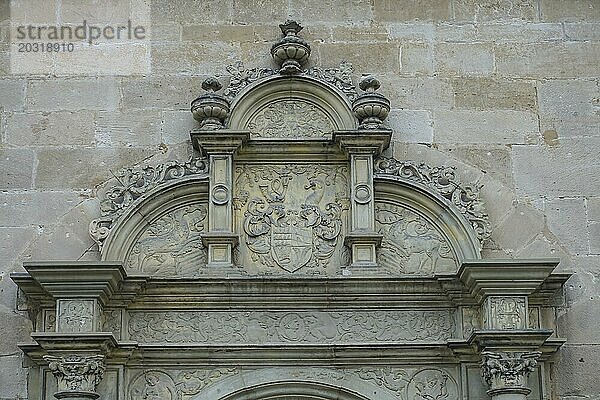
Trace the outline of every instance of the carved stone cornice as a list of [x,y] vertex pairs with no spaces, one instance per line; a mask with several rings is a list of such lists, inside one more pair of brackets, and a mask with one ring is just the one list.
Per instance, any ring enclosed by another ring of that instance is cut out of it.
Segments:
[[481,245],[491,236],[491,225],[489,217],[484,208],[484,204],[479,195],[479,188],[472,185],[463,184],[456,178],[455,167],[441,166],[430,166],[424,163],[419,163],[411,161],[401,161],[393,158],[379,157],[374,164],[374,170],[375,178],[384,178],[399,179],[418,183],[434,190],[442,196],[451,206],[456,207],[472,226]]
[[120,263],[116,262],[98,261],[41,261],[39,262],[24,262],[23,266],[33,278],[42,288],[56,299],[97,299],[103,304],[117,291],[120,283],[125,278],[125,271]]
[[104,355],[83,355],[73,354],[64,356],[44,356],[44,359],[48,364],[50,370],[57,379],[58,385],[58,392],[54,394],[57,399],[66,398],[89,399],[96,399],[100,395],[95,392],[97,386],[102,379],[105,371],[104,359]]
[[140,198],[153,189],[163,184],[190,176],[208,176],[208,165],[205,159],[192,157],[185,162],[174,160],[154,166],[136,166],[125,168],[114,174],[118,183],[110,188],[101,200],[100,205],[101,214],[100,218],[92,220],[89,226],[90,235],[101,251],[105,239],[109,236],[111,229],[119,218],[135,206]]
[[487,260],[470,260],[463,262],[457,274],[460,279],[469,289],[474,298],[479,301],[488,296],[528,296],[538,289],[561,261],[555,257],[546,259],[515,259],[501,260],[497,259]]

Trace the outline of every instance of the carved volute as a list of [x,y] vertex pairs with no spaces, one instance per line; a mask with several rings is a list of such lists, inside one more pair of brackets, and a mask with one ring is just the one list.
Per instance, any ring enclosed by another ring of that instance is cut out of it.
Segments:
[[192,116],[199,124],[190,132],[194,154],[187,160],[169,160],[161,164],[131,166],[115,173],[115,179],[99,190],[101,208],[89,231],[99,248],[102,261],[34,262],[24,264],[26,271],[12,276],[36,310],[32,342],[22,347],[32,361],[32,382],[44,386],[44,397],[133,400],[172,400],[282,398],[415,400],[520,399],[543,392],[545,365],[562,343],[553,330],[556,307],[548,301],[569,275],[554,273],[559,260],[483,260],[480,252],[492,229],[478,186],[461,182],[454,168],[386,156],[393,132],[385,123],[391,106],[375,76],[359,80],[347,62],[337,68],[307,67],[311,45],[300,37],[302,27],[292,20],[280,26],[284,36],[270,48],[278,67],[245,69],[240,62],[227,67],[228,79],[209,78],[200,84],[204,92],[191,103]]

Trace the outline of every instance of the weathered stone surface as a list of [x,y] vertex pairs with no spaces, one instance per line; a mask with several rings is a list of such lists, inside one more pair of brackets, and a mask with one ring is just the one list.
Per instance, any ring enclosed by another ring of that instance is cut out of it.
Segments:
[[28,113],[17,113],[9,114],[6,119],[7,123],[6,130],[7,142],[12,145],[25,146],[57,146],[64,145],[68,146],[81,145],[90,145],[94,144],[94,125],[95,115],[93,111],[79,111],[42,112]]
[[587,254],[589,251],[589,237],[586,214],[586,209],[584,199],[578,198],[559,198],[546,201],[545,206],[548,227],[558,238],[569,251],[574,254]]
[[46,259],[65,260],[90,259],[98,259],[99,255],[94,242],[88,233],[89,222],[99,215],[99,202],[97,198],[83,200],[70,210],[64,215],[60,217],[57,223],[44,229],[38,237],[36,237],[28,252],[27,257],[33,260]]
[[540,117],[544,119],[590,121],[596,121],[600,122],[600,88],[597,80],[553,80],[542,82],[538,86],[538,96]]
[[121,105],[124,110],[161,108],[168,109],[182,109],[189,110],[191,100],[197,97],[202,90],[201,83],[204,78],[203,76],[164,76],[158,75],[144,78],[136,77],[129,77],[123,78],[122,87],[122,98]]
[[162,119],[160,127],[161,133],[161,141],[166,144],[182,143],[190,140],[190,131],[198,128],[198,122],[193,119],[189,111],[162,111]]
[[115,171],[128,165],[136,164],[149,155],[147,150],[140,148],[70,148],[60,149],[44,148],[38,152],[38,163],[34,184],[36,188],[55,189],[78,188],[82,189],[91,188],[108,179],[112,176],[111,171]]
[[375,20],[380,21],[389,22],[420,20],[433,21],[448,20],[451,16],[451,8],[450,1],[446,0],[437,1],[433,0],[419,1],[412,1],[408,4],[392,0],[374,0],[374,6]]
[[264,1],[260,0],[252,0],[248,1],[242,0],[233,0],[232,3],[233,21],[238,23],[247,24],[250,22],[255,23],[261,22],[268,23],[272,23],[272,21],[285,21],[288,17],[288,12],[287,8],[289,3],[287,0],[268,0]]
[[[291,13],[300,21],[315,23],[348,24],[359,25],[368,25],[373,17],[373,13],[371,4],[372,2],[368,0],[348,0],[342,5],[336,3],[330,0],[326,1],[320,0],[292,0],[291,5]],[[274,19],[281,18],[279,15],[274,15]],[[234,8],[236,3],[234,0]]]
[[0,215],[0,225],[7,227],[20,227],[30,225],[43,225],[55,222],[58,217],[64,214],[65,210],[73,207],[82,200],[82,195],[71,192],[52,192],[48,191],[42,192],[26,191],[28,192],[0,192],[0,201],[3,211]]
[[[186,25],[182,26],[181,37],[182,41],[188,41],[192,42],[201,41],[211,42],[216,40],[222,42],[238,42],[242,43],[247,42],[255,43],[268,42],[274,42],[280,35],[269,25],[223,25],[205,24],[201,25],[196,24],[192,25]],[[261,44],[257,44],[254,46],[261,46]]]
[[589,371],[597,370],[600,366],[600,352],[597,345],[584,345],[583,344],[566,344],[563,348],[554,366],[552,375],[556,383],[556,394],[561,398],[570,400],[581,399],[595,399],[589,395],[595,396],[596,393],[600,393],[600,382],[595,379],[589,379]]
[[456,158],[468,164],[470,164],[480,169],[485,175],[498,180],[508,187],[513,187],[512,174],[512,164],[510,152],[508,146],[450,146],[442,144],[438,148],[452,157]]
[[103,147],[136,147],[157,145],[161,143],[160,124],[161,126],[161,114],[156,114],[146,115],[139,113],[115,111],[116,112],[99,111],[95,131],[95,138],[96,146]]
[[533,240],[545,227],[544,218],[543,214],[532,209],[523,204],[517,204],[510,213],[506,216],[502,222],[492,233],[492,240],[503,249],[512,252],[521,249],[533,241]]
[[433,123],[430,111],[418,110],[391,110],[388,120],[388,124],[394,130],[393,140],[404,142],[431,143],[433,139]]
[[503,76],[543,78],[558,78],[597,77],[597,66],[600,62],[600,42],[566,42],[561,43],[519,44],[497,44],[495,51],[497,73]]
[[0,253],[0,262],[5,268],[12,264],[17,257],[34,237],[36,234],[34,227],[0,227],[0,248],[6,249]]
[[[20,339],[30,333],[32,329],[32,323],[26,316],[18,314],[15,311],[0,305],[0,326],[7,327],[11,326],[11,331],[3,333],[3,339],[0,343],[0,354],[4,355],[11,354],[19,354],[19,349],[16,344]],[[4,369],[3,374],[6,372]]]
[[600,138],[594,137],[560,141],[558,146],[548,146],[544,147],[532,146],[513,146],[513,166],[515,185],[518,195],[531,196],[594,196],[597,192],[597,184],[596,179],[598,167],[600,161],[597,156],[600,151]]
[[401,45],[400,52],[401,53],[400,60],[401,65],[400,72],[402,75],[417,76],[429,76],[434,74],[434,50],[433,46],[427,43],[405,43]]
[[0,169],[2,173],[0,176],[0,187],[3,189],[26,189],[32,187],[34,169],[36,160],[35,153],[30,149],[8,148],[3,145],[0,149]]
[[392,23],[387,24],[387,29],[389,32],[389,37],[396,40],[404,42],[429,42],[434,40],[436,32],[436,26],[432,23],[419,23],[415,22],[411,23]]
[[223,73],[224,66],[233,63],[239,56],[239,45],[234,45],[221,42],[181,42],[176,45],[169,43],[153,45],[151,55],[151,66],[153,73],[157,75],[168,74],[216,74]]
[[66,110],[81,110],[85,109],[94,110],[103,109],[110,110],[118,108],[120,97],[118,85],[118,80],[112,77],[88,78],[51,78],[39,80],[29,80],[27,88],[27,93],[26,106],[27,110],[43,111]]
[[396,43],[361,44],[329,44],[325,43],[315,47],[318,51],[320,59],[327,59],[331,65],[339,65],[340,62],[345,61],[352,63],[353,67],[356,71],[367,71],[375,73],[385,73],[396,72],[400,70],[400,48]]
[[565,35],[568,40],[579,41],[596,40],[600,40],[600,22],[593,23],[564,23]]
[[23,109],[25,101],[25,88],[26,84],[25,80],[5,79],[0,79],[0,93],[3,93],[0,97],[0,106],[6,110],[12,110],[19,111]]
[[587,199],[587,210],[588,220],[596,222],[600,222],[600,197],[592,197]]
[[491,111],[479,111],[457,110],[455,111],[446,111],[434,112],[434,137],[436,142],[467,143],[481,143],[514,144],[525,143],[525,137],[538,132],[538,122],[535,114],[522,111],[503,110]]
[[490,0],[479,1],[477,0],[458,0],[453,3],[454,21],[471,21],[480,22],[484,21],[513,20],[520,20],[533,21],[537,20],[538,12],[538,5],[536,0],[514,0],[501,2]]
[[542,20],[551,21],[600,21],[600,5],[594,0],[573,0],[569,1],[553,0],[540,0],[540,10]]
[[22,366],[23,362],[23,357],[20,355],[5,355],[0,357],[0,368],[3,372],[0,376],[0,386],[2,389],[2,397],[6,399],[27,398],[27,378],[28,370]]
[[385,75],[380,79],[382,87],[379,90],[389,98],[393,106],[408,109],[446,110],[452,108],[453,104],[453,92],[451,84],[448,81],[431,77],[398,77],[391,75]]
[[152,24],[169,22],[179,24],[184,24],[204,22],[209,23],[230,21],[231,11],[229,1],[225,3],[220,0],[211,0],[203,1],[201,6],[194,0],[179,0],[173,1],[151,0],[151,20]]
[[497,80],[490,78],[462,78],[453,80],[454,97],[455,107],[460,108],[483,110],[502,109],[536,112],[536,91],[535,84],[531,81],[521,81]]
[[435,54],[436,70],[440,75],[447,76],[473,76],[490,75],[494,70],[494,57],[493,46],[488,43],[464,44],[466,43],[440,43],[435,46]]

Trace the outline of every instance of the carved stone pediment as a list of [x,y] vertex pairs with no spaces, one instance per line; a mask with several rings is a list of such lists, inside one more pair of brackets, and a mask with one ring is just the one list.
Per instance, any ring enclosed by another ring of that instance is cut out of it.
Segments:
[[190,106],[199,127],[190,133],[195,155],[188,160],[125,168],[101,191],[99,217],[90,224],[90,233],[100,248],[102,261],[25,263],[26,272],[11,276],[31,301],[35,330],[31,343],[22,347],[34,364],[30,380],[42,388],[31,398],[72,398],[134,400],[228,400],[308,398],[346,400],[452,400],[497,397],[524,400],[527,394],[543,392],[540,377],[549,358],[563,342],[553,334],[555,311],[548,301],[568,275],[552,273],[558,260],[482,260],[481,247],[490,235],[491,225],[477,186],[459,181],[453,168],[382,156],[391,142],[392,132],[385,124],[391,102],[376,91],[380,84],[373,76],[364,77],[356,89],[350,64],[336,68],[306,67],[311,44],[298,35],[303,28],[293,20],[280,25],[283,35],[270,49],[278,68],[244,69],[240,63],[227,67],[229,83],[209,78],[202,83],[203,92]]

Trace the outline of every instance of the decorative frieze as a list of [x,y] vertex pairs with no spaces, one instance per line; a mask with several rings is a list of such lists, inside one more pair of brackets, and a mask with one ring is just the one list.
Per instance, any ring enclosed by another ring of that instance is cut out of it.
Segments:
[[383,311],[297,312],[186,312],[182,311],[152,312],[130,312],[128,330],[131,340],[149,343],[161,342],[174,343],[252,343],[256,344],[271,343],[343,343],[399,341],[412,342],[432,341],[437,342],[452,338],[455,330],[454,311],[449,309],[424,311]]
[[71,397],[68,392],[74,392],[84,398],[94,399],[99,396],[95,393],[96,387],[103,377],[105,368],[103,355],[80,355],[52,356],[48,355],[43,358],[48,364],[50,370],[57,379],[58,385],[58,392],[55,397],[60,398]]

